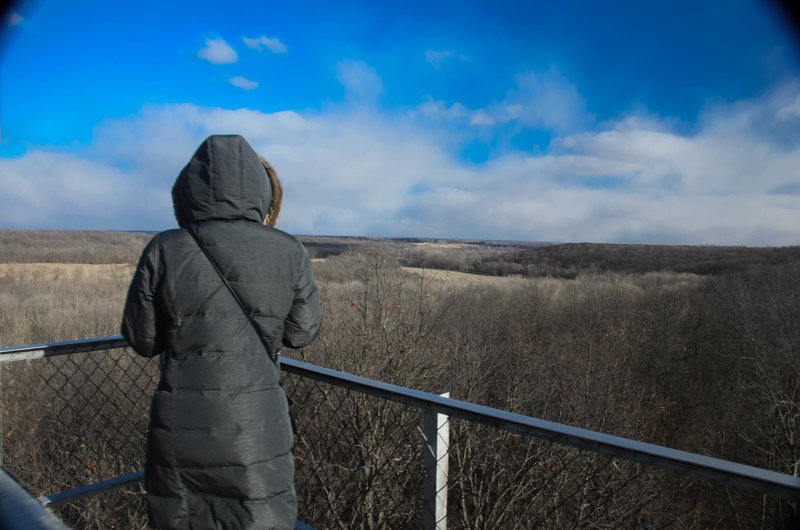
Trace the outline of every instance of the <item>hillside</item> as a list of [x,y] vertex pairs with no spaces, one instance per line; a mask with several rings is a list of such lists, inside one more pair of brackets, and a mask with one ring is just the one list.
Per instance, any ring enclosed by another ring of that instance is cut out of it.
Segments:
[[507,257],[508,261],[522,265],[532,275],[551,274],[561,276],[570,276],[589,271],[631,273],[641,273],[666,271],[683,272],[707,275],[736,271],[755,265],[779,265],[800,261],[800,246],[780,247],[704,246],[599,244],[586,243],[548,245],[513,253]]

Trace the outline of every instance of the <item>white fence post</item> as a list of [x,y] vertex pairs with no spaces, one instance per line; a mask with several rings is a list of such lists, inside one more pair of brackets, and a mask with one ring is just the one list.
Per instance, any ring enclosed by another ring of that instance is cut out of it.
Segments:
[[[425,472],[423,486],[424,503],[423,512],[423,522],[425,530],[445,530],[447,523],[447,485],[449,458],[449,419],[447,415],[434,412],[427,408],[424,413],[424,421],[423,432],[425,443],[423,450],[423,463]],[[444,397],[449,397],[449,391],[440,395]]]

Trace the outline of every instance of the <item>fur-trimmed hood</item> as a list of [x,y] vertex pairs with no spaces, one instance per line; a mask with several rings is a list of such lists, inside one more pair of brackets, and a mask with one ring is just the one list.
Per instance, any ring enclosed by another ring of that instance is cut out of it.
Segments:
[[204,140],[177,178],[172,190],[173,205],[176,219],[181,228],[197,222],[212,220],[251,220],[272,226],[276,225],[282,197],[282,190],[276,174],[269,164],[257,154],[243,137],[238,135],[213,135]]

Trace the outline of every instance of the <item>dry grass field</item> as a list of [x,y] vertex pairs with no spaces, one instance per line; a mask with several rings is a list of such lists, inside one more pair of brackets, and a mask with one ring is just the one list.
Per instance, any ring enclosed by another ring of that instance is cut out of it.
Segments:
[[52,264],[32,263],[20,264],[6,263],[0,265],[0,344],[5,347],[115,335],[119,334],[120,317],[128,284],[132,276],[133,265],[103,264]]
[[410,274],[420,275],[428,280],[445,282],[457,285],[490,285],[514,287],[523,285],[530,280],[520,278],[492,276],[461,272],[444,270],[415,267],[402,267],[403,270]]
[[74,263],[0,263],[0,277],[17,279],[19,281],[85,281],[103,281],[122,278],[129,281],[133,274],[134,264],[96,264]]

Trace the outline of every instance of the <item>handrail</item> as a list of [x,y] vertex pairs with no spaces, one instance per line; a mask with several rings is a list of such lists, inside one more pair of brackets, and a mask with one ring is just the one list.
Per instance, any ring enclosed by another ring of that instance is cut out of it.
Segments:
[[647,443],[548,421],[382,382],[321,367],[293,359],[283,358],[281,362],[285,371],[419,408],[430,408],[435,412],[476,422],[581,449],[652,466],[684,473],[695,477],[791,500],[800,500],[800,478],[765,469]]
[[37,499],[41,505],[45,507],[55,507],[95,495],[136,484],[144,480],[144,471],[139,471],[103,481],[75,488],[46,496],[41,496]]
[[25,360],[62,355],[128,347],[128,341],[122,336],[107,337],[42,344],[23,346],[0,349],[0,363],[21,360]]
[[[449,415],[576,448],[682,473],[723,484],[795,501],[800,500],[800,478],[774,471],[615,436],[548,421],[441,396],[330,369],[281,356],[281,367],[287,372],[415,407]],[[122,336],[0,349],[0,362],[123,347],[129,346]]]
[[55,530],[69,530],[65,524],[52,514],[4,470],[0,468],[0,528],[4,528]]

